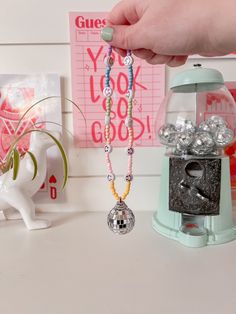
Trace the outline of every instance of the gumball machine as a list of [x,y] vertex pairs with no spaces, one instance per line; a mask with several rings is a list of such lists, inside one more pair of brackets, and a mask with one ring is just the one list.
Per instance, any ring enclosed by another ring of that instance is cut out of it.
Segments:
[[[171,86],[158,115],[156,123],[156,129],[160,143],[166,146],[166,150],[163,161],[159,203],[153,218],[153,228],[163,235],[176,240],[189,247],[200,247],[213,244],[221,244],[236,239],[236,229],[233,218],[230,177],[230,169],[229,158],[225,152],[229,146],[235,142],[236,118],[236,105],[234,100],[225,85],[222,74],[217,70],[204,68],[200,65],[195,65],[193,69],[187,70],[176,75],[172,81]],[[211,107],[207,106],[206,98],[213,94],[217,100]]]

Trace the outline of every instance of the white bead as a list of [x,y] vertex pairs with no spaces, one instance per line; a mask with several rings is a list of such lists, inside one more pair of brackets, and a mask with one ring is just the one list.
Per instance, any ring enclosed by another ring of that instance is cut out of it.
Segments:
[[125,120],[125,124],[127,128],[130,127],[134,126],[133,125],[133,119],[129,117],[128,116]]
[[111,120],[110,116],[107,116],[106,114],[105,119],[105,125],[109,125]]
[[129,89],[126,94],[126,96],[129,100],[130,99],[134,98],[134,91],[130,89]]
[[110,181],[114,181],[115,179],[115,174],[111,173],[110,172],[107,176],[107,180]]
[[112,67],[114,63],[114,61],[112,57],[110,56],[106,56],[104,59],[104,64],[109,67]]
[[106,97],[108,97],[112,96],[113,91],[112,91],[111,87],[105,87],[103,91],[103,95]]
[[123,61],[124,63],[124,65],[128,66],[133,64],[134,60],[132,56],[126,56]]
[[108,144],[106,144],[104,148],[104,151],[107,153],[111,153],[112,151],[112,146]]

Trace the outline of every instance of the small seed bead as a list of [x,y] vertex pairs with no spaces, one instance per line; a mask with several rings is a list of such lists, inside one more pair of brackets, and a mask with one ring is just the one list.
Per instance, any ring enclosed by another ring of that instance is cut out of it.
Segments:
[[125,191],[122,196],[122,200],[125,200],[128,195],[130,191],[131,186],[131,182],[127,182]]
[[111,181],[110,184],[110,188],[112,192],[112,193],[117,201],[118,199],[119,201],[119,197],[120,198],[117,192],[116,191],[114,181]]

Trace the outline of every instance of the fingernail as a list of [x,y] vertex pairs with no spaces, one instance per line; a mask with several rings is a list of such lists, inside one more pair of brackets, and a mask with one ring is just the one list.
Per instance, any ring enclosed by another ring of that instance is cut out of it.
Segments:
[[101,32],[101,36],[104,41],[108,42],[112,41],[113,35],[113,28],[109,27],[104,27],[106,28],[103,28]]

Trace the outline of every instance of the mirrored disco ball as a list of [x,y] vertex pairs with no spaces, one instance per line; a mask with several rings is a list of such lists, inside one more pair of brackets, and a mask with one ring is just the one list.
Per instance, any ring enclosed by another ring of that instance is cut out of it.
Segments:
[[216,143],[217,147],[224,147],[228,145],[233,141],[234,137],[234,133],[231,129],[227,128],[223,129],[221,129],[216,132],[214,136],[214,139]]
[[206,121],[204,121],[200,123],[198,127],[200,131],[202,131],[211,132],[210,126],[208,125]]
[[227,124],[225,120],[220,116],[212,116],[206,120],[206,123],[209,127],[211,132],[215,132],[223,128],[227,128]]
[[215,148],[215,143],[213,138],[211,134],[207,132],[202,132],[200,131],[195,133],[194,140],[191,147],[191,152],[197,155],[205,155],[214,152]]
[[177,143],[181,146],[179,147],[186,148],[192,143],[192,142],[194,138],[194,134],[190,132],[186,131],[183,132],[178,134],[177,137]]
[[118,201],[114,208],[112,209],[108,215],[107,220],[108,225],[111,231],[115,233],[115,234],[122,235],[129,233],[133,228],[135,224],[135,217],[131,209],[128,208],[124,201]]
[[175,146],[176,144],[176,129],[174,125],[172,124],[165,124],[167,125],[163,125],[159,130],[158,135],[161,143],[168,146]]
[[185,119],[187,120],[178,121],[176,125],[176,128],[178,132],[185,132],[194,133],[196,129],[192,121]]

